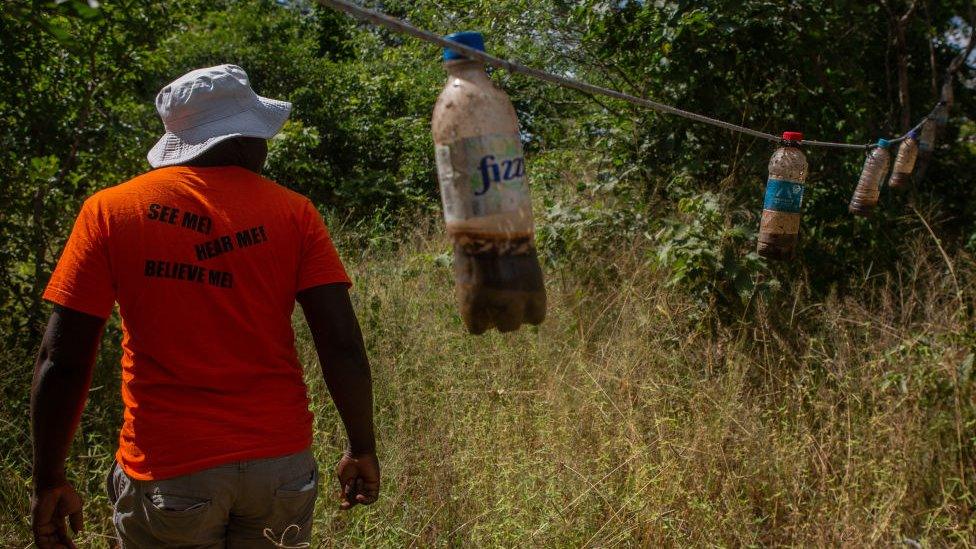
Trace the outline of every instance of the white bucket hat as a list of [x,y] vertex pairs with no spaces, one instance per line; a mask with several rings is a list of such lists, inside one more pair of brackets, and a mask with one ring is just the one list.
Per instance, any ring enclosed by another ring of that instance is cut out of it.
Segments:
[[163,122],[166,132],[148,153],[147,158],[153,168],[178,164],[193,159],[216,144],[233,137],[255,137],[269,139],[279,131],[288,117],[292,107],[291,103],[258,96],[252,89],[245,71],[238,66],[226,64],[191,71],[165,86],[156,97],[156,108]]

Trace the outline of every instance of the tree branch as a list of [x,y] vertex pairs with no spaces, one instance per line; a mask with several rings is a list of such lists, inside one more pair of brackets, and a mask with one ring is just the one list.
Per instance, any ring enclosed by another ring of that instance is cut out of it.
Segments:
[[955,58],[951,62],[947,70],[947,77],[950,78],[955,75],[969,57],[976,46],[976,8],[970,7],[969,21],[970,29],[970,37],[967,45],[961,53]]
[[892,14],[892,19],[894,23],[898,73],[898,93],[901,110],[900,117],[900,128],[903,133],[912,126],[908,67],[908,50],[906,32],[907,27],[918,8],[918,0],[913,0],[905,13],[897,18]]

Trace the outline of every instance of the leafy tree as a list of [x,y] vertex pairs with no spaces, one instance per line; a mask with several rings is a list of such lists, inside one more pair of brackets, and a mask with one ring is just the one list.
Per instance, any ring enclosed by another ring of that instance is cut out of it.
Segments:
[[[13,0],[0,13],[0,75],[6,85],[0,103],[4,126],[0,170],[5,183],[2,192],[0,265],[10,283],[0,293],[7,314],[1,323],[8,342],[35,342],[44,316],[40,294],[83,197],[148,169],[143,156],[162,130],[151,101],[159,87],[189,69],[228,61],[245,67],[259,93],[294,102],[292,120],[272,144],[268,175],[310,196],[323,208],[350,220],[389,218],[416,209],[439,217],[428,117],[444,78],[437,47],[354,21],[309,1],[67,2]],[[872,220],[853,219],[845,209],[862,161],[858,153],[809,149],[811,174],[798,261],[784,266],[768,265],[752,254],[770,143],[498,71],[492,77],[511,94],[520,117],[540,212],[540,237],[547,259],[559,263],[571,253],[598,253],[619,235],[650,235],[666,253],[657,255],[663,266],[685,274],[676,281],[728,303],[734,294],[747,302],[757,279],[790,279],[805,270],[823,292],[871,264],[875,270],[897,261],[901,233],[913,225],[911,204],[935,222],[953,220],[943,228],[948,246],[976,240],[974,192],[968,182],[976,154],[971,143],[973,96],[963,84],[973,80],[973,68],[965,64],[958,73],[955,115],[925,180],[910,197],[887,196]],[[802,130],[811,138],[863,142],[898,133],[936,100],[933,81],[959,52],[944,33],[972,17],[966,0],[887,0],[883,3],[745,0],[645,2],[594,0],[394,2],[368,4],[439,33],[480,29],[494,54],[768,131]],[[691,229],[698,240],[674,240]],[[709,205],[707,223],[695,205]]]

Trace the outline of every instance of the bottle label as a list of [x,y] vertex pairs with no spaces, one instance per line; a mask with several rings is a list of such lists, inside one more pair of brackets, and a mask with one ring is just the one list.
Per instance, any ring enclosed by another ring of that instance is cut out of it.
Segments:
[[495,134],[465,138],[446,145],[435,144],[435,154],[445,218],[448,223],[501,214],[516,213],[531,209],[524,157],[518,134]]
[[768,210],[791,213],[800,213],[802,206],[802,201],[804,189],[804,185],[796,182],[776,179],[769,179],[767,183],[764,205],[764,209]]

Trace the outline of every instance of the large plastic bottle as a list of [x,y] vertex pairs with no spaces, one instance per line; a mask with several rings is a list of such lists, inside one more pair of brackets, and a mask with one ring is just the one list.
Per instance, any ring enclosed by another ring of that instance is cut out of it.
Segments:
[[785,259],[791,257],[795,250],[800,220],[804,187],[808,170],[808,164],[804,154],[799,147],[804,135],[798,132],[785,132],[782,137],[784,144],[775,150],[768,164],[768,176],[758,242],[758,254],[771,259]]
[[[482,64],[446,48],[442,57],[449,78],[434,107],[432,125],[436,161],[447,230],[454,243],[454,267],[457,297],[461,315],[470,333],[480,334],[493,327],[502,332],[516,330],[522,323],[539,324],[545,319],[546,299],[543,278],[535,247],[531,202],[517,118],[509,97],[491,82]],[[449,35],[447,39],[484,51],[483,36],[475,31]]]
[[889,181],[889,187],[894,190],[902,190],[908,187],[911,182],[911,175],[914,169],[918,152],[918,142],[919,132],[913,129],[908,135],[900,144]]
[[880,186],[889,169],[891,157],[889,150],[889,141],[880,138],[876,146],[871,149],[866,158],[859,181],[852,197],[849,207],[849,211],[857,215],[868,216],[877,205],[880,194]]

